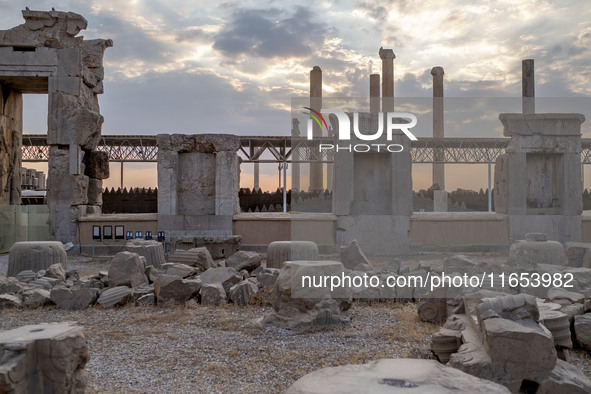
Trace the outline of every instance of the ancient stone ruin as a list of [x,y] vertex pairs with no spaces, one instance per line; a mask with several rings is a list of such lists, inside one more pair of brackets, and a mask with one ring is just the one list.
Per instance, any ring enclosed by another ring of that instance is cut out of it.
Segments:
[[22,132],[22,93],[48,93],[49,103],[47,142],[49,146],[48,202],[50,209],[50,229],[55,240],[77,244],[77,219],[82,216],[101,212],[102,180],[109,177],[108,157],[105,153],[96,151],[101,132],[103,118],[100,113],[97,95],[103,93],[103,54],[105,49],[112,46],[112,41],[103,39],[85,40],[77,34],[88,26],[86,19],[77,13],[56,11],[32,11],[28,10],[22,11],[25,23],[9,30],[0,31],[0,96],[0,204],[18,204],[20,196],[20,163]]

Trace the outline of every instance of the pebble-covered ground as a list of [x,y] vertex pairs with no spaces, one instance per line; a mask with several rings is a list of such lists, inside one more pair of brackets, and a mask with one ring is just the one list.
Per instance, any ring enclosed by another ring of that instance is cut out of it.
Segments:
[[[97,306],[81,311],[64,311],[53,308],[34,310],[7,309],[0,311],[0,330],[12,329],[23,325],[45,322],[75,321],[85,327],[91,358],[86,367],[89,374],[88,392],[197,392],[276,393],[284,390],[301,376],[323,367],[365,362],[381,358],[430,358],[430,335],[438,329],[436,325],[420,322],[417,316],[415,304],[385,303],[354,303],[350,311],[351,325],[320,332],[295,333],[283,329],[261,325],[260,320],[270,309],[264,306],[237,307],[232,305],[219,308],[205,307],[191,301],[184,304],[166,304],[153,307],[129,306],[113,309],[103,309]],[[70,257],[68,269],[74,268],[87,275],[108,268],[108,259],[92,261],[83,257]],[[572,351],[573,363],[591,377],[591,358],[584,350]],[[0,256],[0,275],[6,274],[7,256]]]

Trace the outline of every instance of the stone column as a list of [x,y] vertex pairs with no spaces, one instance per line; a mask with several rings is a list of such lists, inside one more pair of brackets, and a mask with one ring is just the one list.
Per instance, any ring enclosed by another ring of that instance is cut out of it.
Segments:
[[[444,71],[442,67],[433,67],[431,71],[433,78],[433,138],[444,138],[444,126],[443,103],[443,79]],[[441,190],[445,190],[445,176],[443,150],[435,149],[434,153],[433,176],[432,184],[438,184]]]
[[385,113],[394,111],[394,69],[393,60],[395,59],[395,55],[392,49],[386,49],[380,48],[379,53],[380,57],[382,60],[382,98],[383,102],[381,111]]
[[380,74],[370,74],[370,85],[369,89],[370,95],[370,113],[375,113],[380,112]]
[[[301,158],[299,150],[300,149],[294,148],[294,143],[292,143],[292,152],[291,179],[291,188],[292,192],[296,192],[300,191],[300,164],[296,162]],[[292,139],[296,139],[300,137],[299,122],[298,118],[292,118],[292,129],[291,131]]]
[[[322,72],[319,66],[314,66],[310,73],[310,107],[316,111],[320,111],[322,107]],[[310,184],[309,189],[310,191],[323,190],[323,167],[322,163],[310,163]],[[320,127],[313,121],[313,137],[321,137],[322,131]]]
[[21,156],[22,134],[22,93],[16,90],[12,89],[0,84],[0,206],[5,205],[19,205],[21,192]]
[[526,59],[522,61],[522,112],[525,114],[531,114],[535,113],[535,91],[534,68],[534,59]]
[[253,185],[254,190],[256,190],[260,189],[259,180],[260,182],[260,172],[259,163],[255,161],[253,170],[254,172],[254,187]]

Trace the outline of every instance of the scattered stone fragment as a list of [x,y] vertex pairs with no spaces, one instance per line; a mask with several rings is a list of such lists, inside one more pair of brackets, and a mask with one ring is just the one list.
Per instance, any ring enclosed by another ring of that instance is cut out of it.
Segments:
[[477,267],[477,264],[465,255],[455,255],[448,258],[444,261],[443,272],[450,273],[454,272],[463,274],[466,273],[471,273],[475,271]]
[[257,278],[262,288],[272,286],[274,285],[278,275],[279,275],[280,270],[279,269],[269,268],[262,268],[257,275]]
[[200,289],[200,293],[201,301],[202,305],[211,306],[217,306],[222,305],[227,303],[227,298],[226,293],[223,287],[220,283],[204,283]]
[[39,278],[28,283],[29,288],[37,288],[42,289],[49,290],[54,286],[45,278]]
[[18,281],[15,277],[4,278],[4,279],[0,284],[0,294],[14,294],[18,293],[27,288],[27,285]]
[[14,277],[19,281],[24,283],[28,283],[36,279],[36,273],[31,270],[26,270],[21,272],[20,272]]
[[226,266],[233,268],[237,271],[245,270],[250,271],[255,269],[261,265],[261,257],[258,253],[250,251],[238,251],[226,259]]
[[165,263],[164,249],[161,243],[155,240],[134,239],[126,242],[125,246],[125,250],[129,252],[136,253],[146,259],[146,265],[151,265],[157,268]]
[[47,268],[45,276],[49,278],[52,278],[61,281],[65,281],[66,279],[66,272],[62,264],[53,264]]
[[576,337],[577,342],[583,347],[590,351],[591,351],[591,313],[585,313],[587,314],[576,316],[574,318],[574,330]]
[[174,263],[183,264],[198,268],[198,272],[203,272],[208,269],[215,267],[213,259],[209,251],[206,247],[199,247],[186,250],[176,250],[168,259],[168,263]]
[[247,305],[254,294],[258,292],[258,288],[255,284],[248,280],[245,280],[231,287],[228,292],[229,298],[234,304],[239,305]]
[[176,279],[160,287],[160,291],[157,299],[171,299],[179,302],[183,302],[197,296],[202,286],[202,283],[200,279]]
[[267,248],[266,263],[266,267],[269,268],[281,269],[284,262],[289,261],[301,260],[314,261],[318,260],[319,255],[317,246],[314,242],[306,241],[274,241],[269,244]]
[[2,294],[0,294],[0,309],[14,307],[21,307],[22,305],[22,301],[20,295]]
[[551,372],[549,377],[540,384],[537,392],[542,394],[546,393],[551,394],[563,393],[568,394],[587,394],[591,392],[591,380],[577,368],[570,364],[559,359],[557,360],[555,368]]
[[145,269],[143,262],[138,254],[125,251],[116,254],[113,258],[109,267],[108,278],[109,287],[123,286],[136,287],[143,283],[147,283],[147,279],[144,273]]
[[591,243],[567,242],[565,244],[565,252],[567,260],[567,265],[571,267],[578,267],[591,268]]
[[571,304],[561,307],[560,311],[565,314],[566,314],[570,325],[572,325],[574,321],[574,316],[581,315],[585,313],[585,309],[583,304],[577,303],[573,304]]
[[220,267],[216,268],[211,268],[206,271],[199,276],[203,284],[214,284],[218,283],[222,284],[225,292],[227,293],[232,286],[242,281],[242,276],[231,267]]
[[570,349],[572,348],[570,325],[568,317],[565,313],[558,311],[547,311],[540,315],[540,323],[544,325],[552,334],[555,346]]
[[427,298],[421,300],[418,305],[417,312],[418,310],[418,315],[421,321],[434,323],[435,324],[439,324],[445,322],[447,315],[447,300],[444,298]]
[[87,376],[84,367],[89,358],[86,339],[83,334],[83,328],[71,323],[46,323],[42,324],[23,326],[12,330],[0,332],[0,352],[3,356],[0,360],[0,393],[84,393],[87,380]]
[[132,291],[129,287],[125,286],[117,286],[115,287],[109,288],[102,291],[97,301],[102,307],[107,308],[127,304],[132,298]]
[[352,240],[348,245],[340,247],[340,259],[343,264],[344,268],[351,270],[361,271],[363,272],[374,271],[374,267],[366,256],[360,248],[356,240]]
[[286,394],[363,393],[446,393],[452,392],[460,394],[486,393],[505,394],[510,392],[506,387],[468,374],[443,365],[433,360],[407,359],[381,359],[363,364],[349,365],[321,369],[308,374],[299,379],[288,388]]
[[560,242],[554,241],[548,241],[545,234],[526,234],[526,240],[519,240],[513,243],[510,248],[510,253],[508,263],[510,265],[519,267],[534,268],[539,264],[558,265],[562,266],[566,265],[566,257],[564,248]]
[[166,275],[174,276],[181,278],[186,278],[196,273],[196,269],[188,265],[179,263],[168,263],[164,264],[160,267],[164,270]]
[[99,293],[99,290],[94,288],[84,288],[76,287],[72,288],[60,287],[54,287],[50,293],[51,300],[56,304],[59,309],[76,310],[84,309],[94,303],[98,297]]
[[450,360],[450,355],[457,352],[462,343],[462,335],[461,331],[442,328],[439,331],[432,335],[431,344],[431,349],[438,358],[440,362],[446,363]]
[[155,305],[156,299],[155,294],[151,293],[142,296],[136,300],[136,304],[139,305],[148,305],[152,306]]
[[51,304],[53,303],[50,297],[50,291],[43,289],[38,288],[32,289],[24,292],[24,305],[29,308],[34,309]]
[[384,263],[382,267],[382,272],[384,273],[388,273],[399,274],[400,269],[401,265],[401,262],[399,258],[392,258],[392,259],[385,262]]

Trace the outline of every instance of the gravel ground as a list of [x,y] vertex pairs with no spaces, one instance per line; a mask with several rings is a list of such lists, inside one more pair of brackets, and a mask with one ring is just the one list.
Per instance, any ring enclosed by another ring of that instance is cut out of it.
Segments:
[[[237,307],[231,305],[220,308],[204,307],[192,301],[184,304],[167,304],[154,307],[130,306],[114,309],[103,309],[96,306],[83,311],[64,311],[51,308],[36,310],[21,310],[9,309],[1,311],[0,330],[12,329],[29,323],[75,321],[85,327],[91,358],[86,367],[90,377],[88,392],[254,392],[272,393],[281,392],[301,376],[323,367],[365,362],[381,358],[430,358],[430,336],[439,326],[418,321],[415,304],[385,303],[354,303],[350,311],[351,325],[320,332],[295,333],[283,329],[261,325],[260,320],[271,308],[260,306]],[[109,266],[106,259],[90,262],[88,257],[70,255],[67,269],[77,269],[83,275],[90,275]],[[591,358],[587,352],[577,349],[571,353],[573,363],[591,378]],[[0,255],[0,274],[6,274],[8,257]],[[411,256],[404,262],[413,264],[430,256]]]

